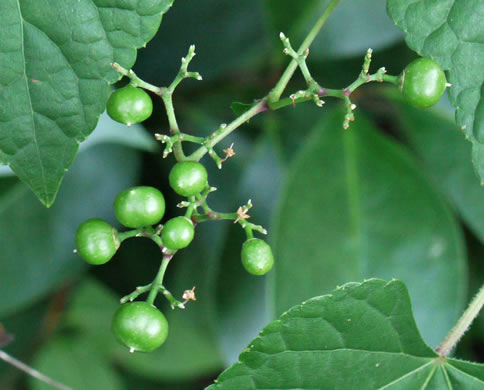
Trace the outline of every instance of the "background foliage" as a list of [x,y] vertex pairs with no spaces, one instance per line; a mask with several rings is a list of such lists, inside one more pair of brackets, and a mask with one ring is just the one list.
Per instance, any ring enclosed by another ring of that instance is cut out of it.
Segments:
[[[355,92],[356,120],[348,132],[341,131],[342,116],[339,106],[329,101],[322,110],[309,103],[259,116],[222,143],[223,148],[234,141],[236,154],[220,171],[207,159],[210,184],[220,189],[211,196],[213,208],[230,211],[252,198],[251,219],[269,228],[269,238],[276,256],[276,270],[263,279],[250,276],[243,270],[239,258],[243,235],[228,222],[199,225],[193,246],[178,254],[167,272],[167,286],[177,295],[196,284],[198,301],[175,313],[165,306],[171,332],[165,345],[157,353],[129,355],[110,335],[110,320],[121,296],[150,280],[158,267],[159,251],[147,240],[127,241],[107,266],[89,269],[72,253],[75,228],[86,218],[101,217],[115,225],[111,202],[121,189],[138,184],[157,186],[167,197],[169,217],[178,213],[176,196],[168,187],[167,174],[174,160],[161,160],[161,148],[148,134],[168,129],[161,105],[145,126],[123,127],[103,117],[67,173],[53,208],[46,210],[26,187],[2,167],[0,181],[0,321],[16,338],[5,350],[77,389],[199,389],[209,385],[222,369],[235,362],[240,352],[271,319],[303,300],[332,291],[337,285],[370,277],[401,278],[408,286],[417,323],[425,341],[434,348],[455,322],[465,303],[483,281],[484,232],[482,199],[484,192],[470,162],[471,146],[453,120],[454,112],[447,100],[435,109],[423,111],[408,107],[391,88],[371,84]],[[162,26],[147,48],[139,51],[135,72],[152,84],[165,85],[172,80],[189,45],[196,44],[198,54],[191,66],[205,77],[202,83],[187,81],[176,91],[175,104],[182,129],[203,136],[233,117],[229,105],[234,101],[251,101],[268,93],[287,61],[277,37],[284,30],[295,44],[328,1],[312,0],[299,7],[292,0],[202,1],[180,1],[164,16]],[[415,55],[404,42],[404,37],[385,12],[386,1],[342,1],[310,52],[309,65],[319,84],[335,88],[348,84],[358,75],[366,48],[374,48],[372,69],[385,65],[390,74],[397,74]],[[484,363],[484,323],[478,321],[457,351],[457,356]],[[1,362],[0,367],[0,389],[45,389],[44,385],[23,375]],[[305,85],[298,76],[288,90],[294,91]]]

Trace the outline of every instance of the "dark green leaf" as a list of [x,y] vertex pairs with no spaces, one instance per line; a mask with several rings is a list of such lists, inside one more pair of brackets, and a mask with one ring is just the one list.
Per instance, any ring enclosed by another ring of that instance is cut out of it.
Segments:
[[388,0],[387,5],[388,13],[396,25],[404,31],[407,44],[420,55],[433,58],[448,72],[448,78],[452,86],[449,93],[452,104],[456,109],[456,121],[473,145],[473,162],[484,183],[484,124],[484,5],[482,0],[469,0],[465,1],[447,0],[430,2],[423,0]]
[[435,183],[451,201],[462,217],[478,237],[484,242],[484,188],[478,184],[472,164],[468,158],[471,151],[471,145],[466,141],[464,136],[453,121],[434,111],[423,111],[415,108],[403,102],[398,101],[398,119],[401,130],[412,147],[419,157],[424,167],[433,178]]
[[[73,254],[75,232],[79,224],[87,218],[98,217],[113,221],[111,205],[114,198],[119,191],[132,184],[140,163],[139,156],[133,149],[111,145],[91,147],[80,155],[72,170],[67,176],[58,200],[52,209],[45,209],[27,189],[24,185],[18,182],[0,193],[0,246],[0,264],[2,265],[0,275],[0,295],[10,298],[0,300],[0,315],[5,315],[36,299],[50,291],[63,281],[76,277],[87,265],[79,256]],[[1,179],[1,183],[9,179]]]
[[318,389],[332,390],[349,389],[369,390],[398,389],[415,389],[440,390],[444,388],[470,390],[484,388],[484,365],[442,358],[423,342],[413,318],[410,301],[405,285],[400,281],[387,282],[374,279],[361,284],[349,283],[339,288],[330,295],[314,298],[290,309],[277,320],[270,323],[240,356],[239,361],[219,376],[218,381],[207,390]]
[[0,27],[0,87],[0,163],[10,165],[20,179],[30,186],[41,202],[48,206],[53,203],[66,170],[71,166],[80,142],[86,139],[95,127],[99,117],[104,110],[107,97],[110,91],[109,85],[120,78],[110,65],[115,61],[130,69],[136,59],[136,49],[145,45],[154,35],[159,27],[163,13],[167,11],[173,0],[159,0],[147,1],[127,0],[120,3],[109,0],[4,0],[0,5],[2,20]]
[[408,285],[414,304],[415,316],[425,339],[434,346],[445,336],[460,312],[466,292],[466,273],[465,256],[461,233],[455,219],[440,196],[432,187],[406,151],[390,140],[377,133],[360,112],[348,131],[342,131],[343,112],[338,110],[315,126],[313,134],[294,160],[279,206],[278,216],[274,224],[275,273],[274,298],[276,314],[280,314],[299,301],[331,291],[336,285],[369,277],[400,278]]

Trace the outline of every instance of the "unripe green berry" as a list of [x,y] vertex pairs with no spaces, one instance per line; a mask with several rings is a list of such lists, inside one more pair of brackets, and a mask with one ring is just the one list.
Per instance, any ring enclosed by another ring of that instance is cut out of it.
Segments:
[[129,125],[141,122],[145,120],[151,116],[153,109],[153,104],[149,95],[142,89],[133,87],[129,85],[113,92],[107,102],[107,114],[114,120],[124,124]]
[[165,212],[165,200],[162,193],[154,187],[142,186],[127,189],[120,192],[115,199],[114,204],[114,209],[115,215],[121,224],[129,228],[137,228],[154,225],[160,222]]
[[202,164],[192,161],[183,161],[175,164],[169,174],[169,181],[171,188],[178,194],[187,197],[197,195],[206,188],[208,182],[207,179],[208,177],[206,169]]
[[272,269],[274,262],[272,251],[269,245],[263,240],[255,238],[251,238],[244,242],[241,253],[241,258],[244,268],[251,274],[259,276],[264,275]]
[[177,250],[185,248],[190,244],[194,237],[195,230],[193,224],[190,219],[180,216],[181,217],[176,217],[166,222],[166,223],[163,227],[161,234],[162,242],[165,247],[171,250]]
[[95,265],[100,265],[106,263],[113,257],[120,245],[117,237],[117,233],[116,229],[106,222],[100,219],[88,219],[78,227],[75,240],[77,253],[85,260],[89,263]]
[[447,82],[444,72],[438,63],[428,58],[420,58],[407,65],[402,74],[402,95],[413,105],[420,108],[427,108],[437,103],[441,98],[445,91]]
[[151,352],[160,347],[166,340],[168,333],[168,323],[164,315],[152,305],[145,302],[132,302],[124,304],[118,309],[113,318],[112,325],[112,330],[117,339],[124,345],[128,347],[131,352],[139,351],[144,352]]

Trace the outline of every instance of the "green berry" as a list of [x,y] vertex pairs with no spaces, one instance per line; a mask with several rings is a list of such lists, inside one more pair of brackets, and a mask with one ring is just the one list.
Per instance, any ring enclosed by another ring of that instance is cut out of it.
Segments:
[[162,230],[161,235],[163,245],[167,248],[171,250],[177,250],[185,248],[190,244],[194,237],[195,230],[193,224],[190,219],[180,216],[167,221]]
[[116,229],[106,222],[100,219],[88,219],[79,226],[77,230],[75,239],[77,252],[81,257],[89,263],[95,265],[100,265],[106,263],[113,257],[120,245],[117,237],[117,233]]
[[151,116],[153,109],[153,104],[149,95],[142,89],[128,86],[127,86],[113,92],[107,102],[107,111],[109,116],[116,121],[124,124],[129,125],[141,122],[145,120]]
[[207,177],[208,177],[206,169],[202,164],[192,161],[186,161],[180,162],[174,165],[169,175],[169,183],[173,190],[179,195],[187,197],[196,195],[203,191],[207,185]]
[[144,352],[152,352],[161,346],[167,338],[168,332],[168,323],[164,315],[152,305],[145,302],[133,302],[122,305],[115,314],[112,321],[112,330],[117,339],[123,344],[129,348],[131,352],[139,351]]
[[259,276],[267,273],[272,269],[274,262],[272,251],[269,245],[263,240],[255,238],[251,238],[243,243],[241,255],[242,263],[245,269],[251,274]]
[[411,62],[404,70],[402,74],[403,81],[402,84],[402,93],[409,103],[420,108],[427,108],[437,103],[441,98],[445,91],[447,82],[444,72],[438,63],[428,58],[421,58]]
[[154,225],[160,222],[165,212],[165,200],[162,193],[154,187],[142,186],[127,189],[120,192],[115,199],[114,204],[114,209],[115,215],[121,224],[129,228],[137,228]]

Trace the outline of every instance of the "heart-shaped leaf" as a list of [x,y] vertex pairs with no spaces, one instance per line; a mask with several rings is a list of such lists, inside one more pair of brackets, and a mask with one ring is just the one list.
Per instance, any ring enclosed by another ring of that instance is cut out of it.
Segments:
[[328,293],[337,285],[366,278],[377,277],[385,279],[397,278],[406,282],[413,300],[416,319],[426,341],[433,346],[440,342],[454,323],[461,310],[467,287],[464,246],[457,222],[441,197],[421,172],[410,155],[396,143],[378,133],[360,111],[348,132],[341,129],[344,113],[338,110],[326,116],[314,126],[314,132],[293,160],[272,231],[275,260],[273,293],[276,316],[295,304],[311,297]]
[[405,389],[423,389],[427,390],[458,389],[467,390],[484,388],[484,365],[443,358],[436,354],[421,338],[412,315],[410,300],[405,285],[396,279],[390,282],[374,279],[360,284],[351,282],[339,288],[330,295],[314,298],[290,309],[277,320],[270,323],[240,356],[239,361],[220,375],[215,384],[206,390],[228,390],[291,389],[306,390],[323,389],[327,390],[354,389],[364,390]]
[[448,72],[448,79],[452,86],[449,91],[451,101],[456,110],[456,121],[473,145],[472,159],[476,169],[484,183],[484,45],[484,3],[480,0],[468,0],[464,1],[452,0],[430,1],[422,0],[387,0],[387,10],[396,25],[404,31],[407,44],[420,55],[433,58]]
[[64,174],[71,165],[81,141],[85,140],[95,127],[100,115],[104,110],[110,89],[109,85],[120,78],[110,65],[115,61],[130,69],[136,58],[136,49],[145,45],[154,35],[158,29],[163,15],[171,5],[173,0],[121,0],[3,0],[0,4],[1,21],[0,26],[0,98],[0,163],[9,165],[47,207],[54,201]]

